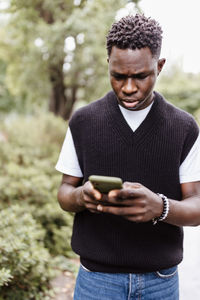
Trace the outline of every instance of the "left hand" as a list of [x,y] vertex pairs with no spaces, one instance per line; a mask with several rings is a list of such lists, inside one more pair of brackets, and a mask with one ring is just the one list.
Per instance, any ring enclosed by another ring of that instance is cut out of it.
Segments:
[[106,207],[102,202],[97,206],[97,210],[101,212],[108,213],[121,216],[131,221],[136,222],[147,222],[151,220],[156,217],[158,217],[162,214],[163,208],[163,204],[162,200],[158,195],[139,183],[125,182],[121,190],[113,190],[109,192],[107,199],[108,203],[107,202]]

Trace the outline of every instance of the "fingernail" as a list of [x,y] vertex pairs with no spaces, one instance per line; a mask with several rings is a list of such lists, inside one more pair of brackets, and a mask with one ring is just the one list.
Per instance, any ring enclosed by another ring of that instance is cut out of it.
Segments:
[[98,211],[102,211],[103,209],[103,207],[99,204],[97,207],[97,209]]
[[97,193],[95,193],[95,198],[98,200],[102,199],[101,198],[101,194]]
[[112,191],[110,192],[109,193],[109,197],[116,197],[117,193],[116,195],[116,192]]

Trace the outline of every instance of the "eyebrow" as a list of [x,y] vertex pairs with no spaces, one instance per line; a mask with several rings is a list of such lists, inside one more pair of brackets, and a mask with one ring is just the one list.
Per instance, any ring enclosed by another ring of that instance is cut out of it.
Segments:
[[110,74],[115,76],[115,75],[123,77],[134,77],[146,75],[151,74],[152,71],[144,71],[137,73],[133,74],[129,76],[123,73],[118,72],[114,71],[111,71]]

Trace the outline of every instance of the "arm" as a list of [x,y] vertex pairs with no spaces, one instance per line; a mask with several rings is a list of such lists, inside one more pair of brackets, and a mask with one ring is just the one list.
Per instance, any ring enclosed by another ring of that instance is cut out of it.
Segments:
[[[152,220],[152,219],[161,215],[163,208],[163,203],[160,197],[142,185],[137,183],[125,183],[123,190],[114,190],[109,193],[108,198],[109,203],[110,201],[110,206],[97,205],[97,208],[99,211],[104,212],[120,215],[127,219],[131,221],[138,222],[146,222]],[[183,197],[183,201],[178,201],[169,199],[169,212],[168,216],[164,222],[174,225],[181,226],[195,226],[200,225],[200,182],[193,182],[181,184],[181,188]],[[111,205],[117,203],[121,206],[115,207]]]
[[83,178],[75,177],[63,174],[63,176],[61,184],[58,191],[58,200],[60,205],[63,210],[74,212],[78,212],[81,211],[85,209],[83,205],[82,204],[82,196],[81,187],[78,187],[82,179]]
[[96,208],[99,202],[97,201],[101,199],[101,194],[93,188],[90,182],[86,182],[82,187],[78,185],[82,182],[82,178],[63,174],[63,176],[61,184],[58,191],[58,200],[60,205],[63,210],[73,212],[79,212],[85,210],[83,209],[88,209],[92,212],[97,212]]
[[196,182],[186,183],[181,184],[182,196],[183,201],[175,201],[170,199],[169,201],[170,207],[169,214],[166,220],[165,219],[166,222],[174,225],[189,226],[196,226],[200,225],[200,181]]

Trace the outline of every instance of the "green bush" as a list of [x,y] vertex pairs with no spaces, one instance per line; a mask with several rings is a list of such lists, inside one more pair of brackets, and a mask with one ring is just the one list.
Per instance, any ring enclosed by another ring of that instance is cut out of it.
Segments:
[[72,222],[72,214],[67,213],[62,211],[57,202],[57,192],[61,179],[61,175],[55,170],[55,166],[64,137],[67,126],[62,119],[57,118],[50,114],[33,117],[22,117],[14,119],[6,119],[0,131],[2,131],[7,138],[7,142],[1,143],[0,152],[0,160],[1,164],[0,175],[0,188],[1,192],[0,199],[0,208],[3,208],[11,204],[20,203],[27,206],[28,211],[30,211],[35,219],[43,226],[46,231],[45,240],[45,244],[50,250],[52,254],[56,254],[70,255],[71,249],[69,244]]
[[[40,299],[40,289],[49,277],[48,276],[43,279],[42,274],[48,274],[48,266],[45,259],[51,257],[50,261],[56,261],[59,255],[69,257],[73,255],[70,245],[73,214],[62,211],[57,201],[57,192],[61,179],[61,175],[54,169],[56,164],[67,127],[63,120],[55,117],[51,114],[24,117],[8,116],[0,126],[0,133],[4,137],[0,144],[0,207],[1,213],[6,215],[8,220],[9,214],[12,215],[9,225],[10,235],[4,231],[1,232],[1,242],[4,241],[6,249],[16,247],[11,242],[16,230],[22,234],[21,240],[16,238],[17,250],[7,255],[8,259],[4,266],[1,261],[1,276],[0,283],[5,294],[10,289],[15,292],[17,298],[10,298],[5,296],[1,299],[32,299],[24,296],[23,286],[27,289],[27,293],[34,294],[34,299]],[[21,211],[18,206],[23,207],[24,217]],[[28,257],[23,262],[23,256]],[[38,294],[38,298],[35,295],[37,290]],[[32,287],[28,284],[32,281]],[[34,265],[35,273],[32,271]],[[30,244],[33,237],[33,244]],[[15,273],[14,268],[19,273]],[[27,240],[24,239],[27,234]],[[19,272],[22,267],[22,273]],[[17,283],[19,279],[19,286]]]
[[43,241],[45,232],[41,225],[34,220],[31,214],[27,212],[24,208],[17,205],[16,205],[3,209],[0,213],[0,293],[0,299],[4,300],[41,299],[45,299],[47,292],[49,278],[54,274],[51,271],[51,262],[50,255],[47,249],[45,249]]
[[195,112],[195,116],[198,123],[200,126],[200,109],[199,109]]
[[200,74],[182,72],[184,71],[177,65],[173,65],[163,73],[158,81],[156,90],[160,91],[166,99],[182,109],[187,111],[193,115],[197,109],[199,109],[200,105],[199,101],[200,95],[200,88],[199,86]]

